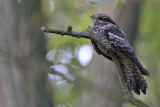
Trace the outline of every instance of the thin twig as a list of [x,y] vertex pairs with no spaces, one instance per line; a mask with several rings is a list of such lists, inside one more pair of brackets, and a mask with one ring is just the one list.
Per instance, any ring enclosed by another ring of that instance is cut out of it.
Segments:
[[72,28],[70,25],[67,30],[68,31],[64,31],[53,29],[48,28],[50,27],[41,27],[41,31],[44,32],[49,33],[53,33],[58,34],[62,36],[65,35],[74,37],[79,38],[83,38],[90,39],[94,41],[100,42],[99,38],[95,35],[92,33],[92,30],[89,26],[87,30],[88,31],[82,32],[74,32],[73,33]]
[[[133,105],[139,107],[149,107],[148,105],[141,101],[135,98],[132,94],[127,85],[126,79],[124,77],[123,71],[123,67],[121,63],[119,61],[117,57],[113,53],[108,53],[113,55],[111,55],[114,62],[117,68],[117,73],[121,83],[125,96],[128,101],[129,102]],[[91,32],[93,31],[91,30],[90,26],[86,32],[74,32],[73,33],[72,28],[70,25],[67,30],[68,31],[64,31],[53,29],[51,29],[47,27],[41,27],[41,31],[44,32],[49,33],[53,33],[58,34],[63,36],[64,35],[73,36],[71,37],[82,38],[80,37],[90,39],[96,42],[101,44],[101,45],[105,47],[105,43],[104,45],[103,41],[99,40],[99,38]]]
[[[64,36],[62,35],[67,35],[78,38],[82,38],[81,37],[89,39],[91,38],[91,35],[87,32],[73,32],[71,28],[71,26],[69,26],[67,30],[68,31],[62,31],[54,29],[51,29],[47,27],[41,27],[41,31],[44,32],[49,33],[53,33],[58,34]],[[70,31],[70,29],[71,29],[71,30]]]

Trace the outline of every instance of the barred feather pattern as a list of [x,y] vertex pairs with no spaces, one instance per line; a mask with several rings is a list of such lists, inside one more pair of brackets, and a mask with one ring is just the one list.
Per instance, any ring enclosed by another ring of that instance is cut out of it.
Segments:
[[146,93],[146,91],[148,86],[146,80],[145,80],[137,66],[132,63],[133,64],[127,64],[127,66],[123,65],[124,73],[127,83],[128,86],[130,90],[133,90],[136,94],[140,95],[140,89],[145,95]]

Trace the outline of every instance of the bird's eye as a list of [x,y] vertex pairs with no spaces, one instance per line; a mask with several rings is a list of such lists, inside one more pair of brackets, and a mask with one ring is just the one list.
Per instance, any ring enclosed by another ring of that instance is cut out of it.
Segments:
[[102,17],[98,17],[98,21],[99,19],[100,21],[106,23],[104,22],[108,22],[116,25],[116,24],[112,19],[105,16],[100,16]]
[[104,18],[103,16],[102,21],[107,22],[108,19],[105,17]]
[[107,22],[108,20],[108,18],[106,17],[99,17],[98,19],[104,22]]

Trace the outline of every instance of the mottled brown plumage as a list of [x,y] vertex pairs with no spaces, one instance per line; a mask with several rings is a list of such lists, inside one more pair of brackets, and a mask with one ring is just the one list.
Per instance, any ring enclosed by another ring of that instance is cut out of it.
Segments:
[[118,57],[120,62],[122,63],[124,72],[124,76],[127,82],[129,89],[133,90],[135,93],[139,95],[140,93],[140,89],[145,95],[148,86],[146,81],[142,75],[144,75],[149,76],[149,72],[144,68],[136,57],[131,46],[130,45],[124,33],[113,20],[112,18],[105,14],[96,14],[90,17],[94,20],[93,32],[94,34],[99,37],[99,39],[105,43],[105,47],[100,44],[93,41],[91,41],[93,46],[97,53],[102,55],[108,59],[112,61],[112,56],[109,55],[108,52],[112,52]]

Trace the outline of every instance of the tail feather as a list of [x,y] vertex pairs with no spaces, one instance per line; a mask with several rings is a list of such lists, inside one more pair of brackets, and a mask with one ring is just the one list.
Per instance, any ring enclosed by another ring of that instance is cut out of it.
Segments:
[[134,91],[136,94],[140,95],[140,89],[145,95],[146,93],[146,91],[148,86],[146,81],[142,75],[141,71],[140,71],[136,65],[135,65],[133,69],[132,67],[132,72],[131,70],[130,72],[131,68],[126,68],[128,67],[124,66],[124,71],[127,82],[129,89]]
[[149,71],[145,69],[136,57],[132,58],[135,59],[133,61],[135,62],[139,69],[142,75],[150,76],[150,75]]
[[150,75],[149,71],[142,67],[142,68],[139,67],[142,74],[143,75],[150,76]]

